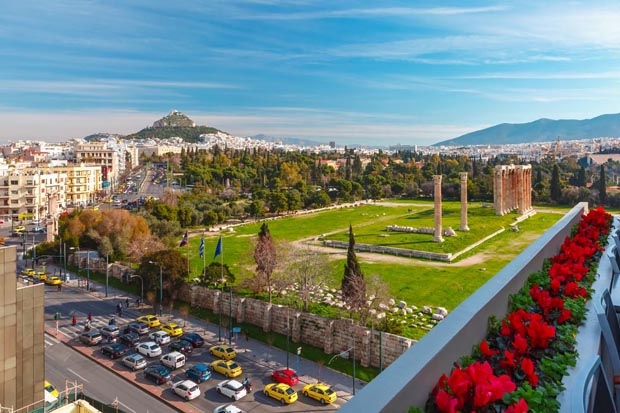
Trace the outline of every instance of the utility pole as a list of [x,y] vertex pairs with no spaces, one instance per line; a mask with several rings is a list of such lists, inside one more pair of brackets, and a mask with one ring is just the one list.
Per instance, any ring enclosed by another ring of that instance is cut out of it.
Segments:
[[105,296],[107,299],[108,295],[108,286],[109,268],[109,254],[106,254],[106,281]]

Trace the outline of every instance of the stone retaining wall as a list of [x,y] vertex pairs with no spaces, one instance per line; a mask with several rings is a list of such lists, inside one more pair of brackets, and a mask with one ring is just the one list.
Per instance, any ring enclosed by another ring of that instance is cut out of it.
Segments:
[[[432,260],[450,262],[452,259],[452,254],[448,253],[446,254],[415,250],[406,249],[380,246],[376,245],[364,244],[355,243],[355,251],[365,252],[369,252],[387,254],[403,256],[408,257],[429,259]],[[348,246],[348,242],[337,241],[333,240],[324,240],[322,245],[329,247],[346,249]]]
[[[189,284],[185,284],[179,289],[178,297],[196,307],[206,309],[218,314],[221,308],[223,314],[228,315],[231,308],[233,317],[238,322],[245,322],[259,326],[266,332],[275,332],[286,336],[289,327],[292,342],[301,344],[305,343],[322,349],[326,354],[338,354],[353,347],[353,341],[355,337],[355,356],[362,366],[368,366],[379,367],[379,333],[355,324],[349,319],[329,319],[312,314],[303,312],[280,305],[271,304],[255,299],[232,295],[232,308],[228,306],[230,302],[230,293],[219,290]],[[416,341],[387,333],[382,333],[382,343],[383,367],[385,368],[407,350]]]

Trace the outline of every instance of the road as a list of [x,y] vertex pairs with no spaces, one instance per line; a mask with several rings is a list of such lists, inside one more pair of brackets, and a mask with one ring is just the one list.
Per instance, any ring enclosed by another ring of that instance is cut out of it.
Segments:
[[[88,312],[92,314],[94,328],[106,325],[115,312],[116,303],[124,302],[124,297],[113,294],[106,300],[77,288],[65,287],[59,292],[55,287],[46,286],[45,312],[47,329],[55,328],[54,314],[59,312],[63,315],[59,325],[59,331],[70,337],[76,337],[82,331]],[[246,353],[239,348],[240,353],[235,360],[241,365],[244,371],[240,380],[247,376],[254,385],[253,392],[233,404],[248,412],[302,412],[335,411],[346,402],[340,397],[333,405],[323,406],[316,401],[301,395],[300,391],[305,383],[300,383],[294,387],[299,393],[299,399],[293,405],[284,405],[264,395],[262,391],[264,386],[271,382],[270,375],[276,365],[266,365],[257,361],[256,357],[257,353]],[[122,396],[130,387],[132,392],[143,392],[131,384],[140,383],[163,399],[179,402],[180,398],[169,391],[170,383],[156,386],[145,381],[142,374],[131,373],[117,361],[112,363],[97,350],[92,355],[111,368],[122,373],[125,377],[118,377],[113,381],[107,377],[115,374],[101,367],[107,374],[94,374],[90,366],[80,362],[73,366],[68,377],[75,378],[83,377],[87,389],[92,385],[99,387],[100,382],[106,382],[106,386],[101,386],[105,391],[103,401],[111,401],[116,397],[132,409],[138,411],[146,411],[132,408],[133,396],[129,395],[126,402]],[[212,411],[217,406],[231,402],[215,391],[215,385],[226,377],[214,372],[212,378],[199,386],[203,395],[187,403],[200,411]],[[184,370],[198,363],[209,363],[216,359],[208,353],[208,347],[216,343],[217,338],[213,335],[204,335],[204,327],[187,325],[186,330],[199,332],[207,339],[204,348],[195,350],[188,358],[188,365],[173,372],[172,382],[185,378]],[[141,314],[135,306],[123,312],[122,317],[116,316],[117,324],[121,327]],[[67,372],[58,372],[54,379],[60,375],[60,387],[64,382]],[[71,319],[74,314],[79,321],[77,326],[72,326]],[[59,356],[56,365],[64,362],[66,356]],[[316,379],[304,376],[305,382],[316,382]],[[135,303],[135,297],[131,297],[131,303]],[[63,344],[54,344],[54,348]],[[157,364],[157,359],[150,362]]]
[[76,381],[83,384],[85,394],[107,404],[112,403],[117,398],[121,409],[129,413],[145,412],[149,413],[175,413],[176,411],[158,399],[149,395],[140,389],[131,385],[124,380],[73,349],[61,343],[53,337],[46,335],[45,340],[45,361],[46,379],[55,385],[59,391],[64,391],[65,380]]

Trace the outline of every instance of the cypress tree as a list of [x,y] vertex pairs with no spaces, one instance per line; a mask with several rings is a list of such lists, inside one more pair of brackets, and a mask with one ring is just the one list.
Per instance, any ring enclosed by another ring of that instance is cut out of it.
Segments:
[[559,172],[559,168],[556,163],[553,168],[551,181],[550,184],[550,195],[551,199],[555,202],[559,202],[561,197],[561,188]]
[[581,187],[585,187],[586,185],[586,172],[584,167],[582,165],[579,171],[577,182],[577,186]]
[[355,242],[351,224],[350,226],[349,233],[349,244],[347,252],[347,260],[344,269],[344,276],[342,280],[341,287],[343,299],[348,305],[352,313],[362,308],[365,302],[366,288],[363,274],[354,250]]
[[605,169],[604,165],[601,165],[600,175],[599,180],[599,201],[601,206],[605,205],[606,203],[607,198],[606,191],[606,178]]

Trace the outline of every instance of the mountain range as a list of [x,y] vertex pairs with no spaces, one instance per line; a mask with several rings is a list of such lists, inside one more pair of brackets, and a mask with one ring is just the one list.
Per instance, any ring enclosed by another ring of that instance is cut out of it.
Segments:
[[543,118],[529,123],[515,124],[504,123],[462,135],[456,138],[436,143],[432,146],[456,146],[479,145],[495,145],[525,143],[553,141],[559,137],[563,140],[572,140],[605,137],[620,137],[620,114],[606,114],[591,119],[579,120],[555,120]]

